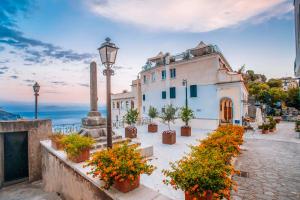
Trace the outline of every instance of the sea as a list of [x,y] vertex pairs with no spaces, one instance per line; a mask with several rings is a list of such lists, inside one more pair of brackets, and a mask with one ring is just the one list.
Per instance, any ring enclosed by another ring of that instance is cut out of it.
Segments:
[[[81,118],[86,117],[89,110],[89,105],[83,104],[65,103],[61,104],[57,103],[49,103],[45,104],[41,103],[38,107],[38,119],[51,119],[53,125],[76,124],[81,123]],[[0,102],[0,109],[11,113],[20,115],[23,119],[34,119],[34,104],[26,102]],[[107,114],[105,105],[99,107],[99,111],[103,117],[106,117],[106,113]]]

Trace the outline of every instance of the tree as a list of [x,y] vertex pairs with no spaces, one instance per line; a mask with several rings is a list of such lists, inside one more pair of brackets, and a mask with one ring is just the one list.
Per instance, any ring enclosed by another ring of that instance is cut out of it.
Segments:
[[163,111],[160,117],[163,121],[165,123],[168,125],[168,129],[170,130],[170,122],[174,123],[175,119],[176,111],[177,113],[177,108],[173,107],[173,105],[171,104],[169,105],[167,105]]
[[278,79],[269,79],[267,83],[268,84],[270,88],[276,87],[281,88],[282,86],[282,80]]
[[137,109],[132,109],[128,110],[126,115],[125,116],[125,122],[130,125],[135,124],[138,118],[139,113]]
[[194,118],[194,116],[193,112],[190,108],[186,107],[182,107],[181,110],[180,114],[180,118],[181,118],[184,123],[185,121],[185,125],[188,126],[189,121],[193,118]]
[[151,106],[149,108],[148,115],[150,118],[152,124],[152,120],[158,116],[158,112],[156,108]]
[[299,110],[300,110],[300,89],[299,87],[297,88],[292,88],[287,91],[287,94],[286,105],[290,107],[294,107]]

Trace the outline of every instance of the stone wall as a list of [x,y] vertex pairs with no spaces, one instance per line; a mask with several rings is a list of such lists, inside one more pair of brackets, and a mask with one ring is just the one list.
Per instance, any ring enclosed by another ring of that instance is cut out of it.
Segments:
[[108,200],[113,199],[104,192],[97,187],[91,182],[86,179],[75,171],[74,169],[67,165],[61,160],[57,157],[51,153],[44,147],[42,147],[42,162],[43,182],[43,186],[45,191],[50,192],[57,192],[66,200]]
[[[40,141],[47,139],[52,132],[52,124],[51,120],[14,120],[12,121],[0,121],[0,159],[3,158],[4,151],[3,148],[3,133],[26,132],[28,132],[28,152],[29,182],[35,181],[41,179],[42,175],[41,164],[41,148]],[[3,167],[0,166],[0,187],[3,180]],[[5,162],[1,162],[2,165]]]

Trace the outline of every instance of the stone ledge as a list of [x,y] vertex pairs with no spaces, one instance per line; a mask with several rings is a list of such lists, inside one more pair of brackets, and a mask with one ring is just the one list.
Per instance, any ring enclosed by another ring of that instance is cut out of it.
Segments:
[[[51,145],[51,141],[49,140],[43,140],[45,141],[41,141],[41,145],[51,154],[56,157],[69,168],[73,170],[76,174],[81,176],[82,177],[98,188],[112,199],[119,200],[132,200],[136,199],[151,200],[159,200],[157,199],[165,200],[169,200],[171,199],[167,197],[152,189],[145,186],[141,184],[140,187],[128,193],[122,193],[112,187],[111,188],[110,190],[103,190],[99,187],[103,186],[103,182],[97,178],[94,178],[90,175],[85,174],[89,171],[90,171],[90,167],[83,168],[83,163],[74,163],[68,160],[65,152],[61,151],[57,151],[52,148]],[[90,190],[86,190],[87,192]]]

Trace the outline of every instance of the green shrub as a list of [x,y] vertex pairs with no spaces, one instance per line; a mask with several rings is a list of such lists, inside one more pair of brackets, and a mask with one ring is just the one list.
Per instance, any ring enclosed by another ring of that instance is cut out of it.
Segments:
[[173,105],[171,104],[169,105],[167,105],[161,114],[160,118],[162,119],[164,123],[168,125],[168,129],[170,130],[170,122],[174,123],[176,115],[177,109],[178,108],[173,107]]
[[189,121],[194,118],[194,116],[193,112],[190,108],[186,107],[183,107],[181,108],[180,117],[183,122],[185,122],[185,125],[188,126]]
[[156,108],[151,106],[149,107],[148,116],[150,117],[151,123],[152,121],[152,120],[156,118],[158,116],[158,112]]
[[139,113],[137,109],[131,109],[129,110],[128,110],[126,115],[125,116],[125,122],[130,125],[131,125],[135,124],[138,118]]

